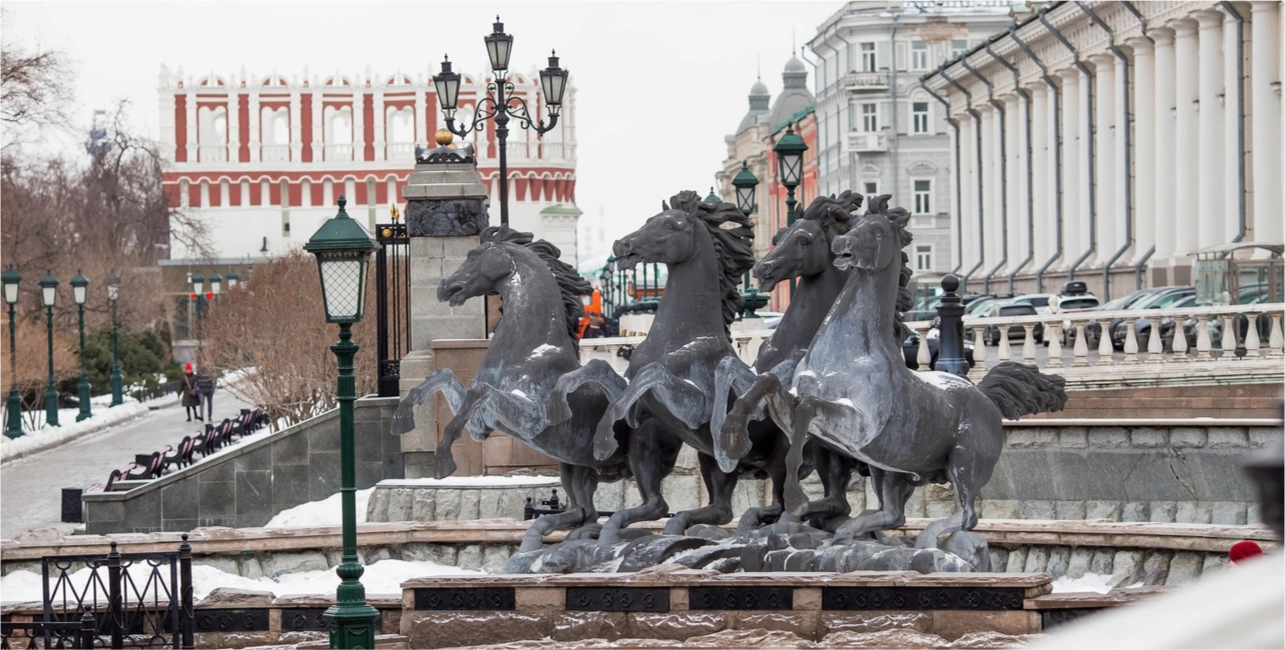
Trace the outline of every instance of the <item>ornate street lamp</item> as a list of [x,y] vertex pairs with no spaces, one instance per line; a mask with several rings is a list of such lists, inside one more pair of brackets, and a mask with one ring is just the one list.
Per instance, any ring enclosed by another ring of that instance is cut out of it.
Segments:
[[73,297],[78,309],[78,321],[80,340],[80,356],[82,371],[78,385],[79,411],[76,420],[78,422],[87,419],[92,416],[90,404],[90,384],[87,374],[87,367],[85,355],[84,306],[87,296],[87,289],[90,281],[79,271],[70,283],[73,288]]
[[758,179],[748,168],[747,161],[743,161],[742,168],[731,181],[736,193],[737,206],[747,217],[756,209],[755,198],[756,188],[759,183]]
[[223,278],[216,272],[209,278],[212,299],[220,295],[222,286]]
[[235,269],[230,269],[226,277],[229,290],[235,289],[238,285],[240,281],[240,275],[236,273]]
[[53,308],[56,297],[56,290],[60,282],[53,276],[51,270],[38,283],[42,290],[42,298],[47,310],[48,366],[48,376],[47,389],[45,394],[46,426],[60,426],[58,420],[58,394],[54,377],[53,317]]
[[108,277],[108,298],[111,306],[112,324],[112,345],[113,363],[110,381],[112,397],[110,406],[115,407],[123,404],[122,385],[122,378],[118,350],[118,331],[119,327],[117,307],[119,298],[119,286],[121,278],[112,270]]
[[716,193],[713,186],[711,186],[709,194],[703,199],[703,202],[716,205],[722,202],[722,198]]
[[191,274],[190,280],[193,290],[192,297],[195,302],[195,320],[193,326],[197,333],[198,342],[200,337],[201,303],[203,296],[205,277],[198,271]]
[[345,212],[346,198],[340,195],[338,215],[323,224],[303,248],[317,257],[327,323],[339,324],[339,342],[331,348],[338,360],[337,399],[339,405],[341,461],[342,554],[337,573],[342,580],[337,590],[336,603],[323,614],[330,627],[330,647],[335,648],[374,648],[375,621],[380,613],[366,602],[364,587],[359,580],[364,571],[357,554],[355,499],[355,463],[353,403],[356,399],[353,360],[359,347],[351,341],[351,325],[362,320],[369,256],[378,249],[378,244],[364,228]]
[[802,139],[793,132],[792,122],[787,125],[787,132],[772,149],[777,156],[780,180],[787,190],[787,225],[792,225],[795,221],[795,209],[797,202],[794,197],[795,189],[802,181],[803,164],[802,160],[803,154],[808,148]]
[[7,397],[6,406],[7,419],[5,432],[5,436],[11,439],[15,439],[24,435],[21,425],[21,398],[16,388],[17,380],[15,366],[16,344],[16,330],[15,307],[19,297],[19,284],[22,278],[11,263],[8,269],[0,275],[0,280],[3,284],[4,300],[8,306],[9,328],[9,345],[10,349],[9,364],[9,374],[11,385],[11,389]]
[[504,26],[497,15],[492,34],[484,38],[494,78],[486,87],[486,96],[477,101],[477,111],[472,124],[455,126],[455,115],[458,105],[461,76],[453,71],[449,57],[444,57],[439,74],[433,77],[440,107],[445,118],[447,129],[462,138],[472,131],[481,131],[488,120],[494,120],[499,154],[501,226],[509,226],[508,208],[507,141],[509,120],[516,119],[522,128],[533,128],[540,136],[556,127],[569,72],[561,68],[555,50],[548,60],[548,66],[540,71],[541,87],[549,117],[547,126],[543,120],[533,121],[526,103],[522,98],[513,96],[515,86],[506,79],[513,40],[512,36],[504,32]]

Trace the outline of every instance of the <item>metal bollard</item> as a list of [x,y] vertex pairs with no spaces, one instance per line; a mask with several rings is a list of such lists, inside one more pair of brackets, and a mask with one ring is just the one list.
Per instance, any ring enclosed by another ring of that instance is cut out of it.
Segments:
[[944,292],[937,309],[939,319],[940,345],[937,370],[967,377],[969,369],[965,356],[962,318],[965,308],[960,297],[956,292],[959,288],[959,280],[954,274],[948,274],[940,281]]

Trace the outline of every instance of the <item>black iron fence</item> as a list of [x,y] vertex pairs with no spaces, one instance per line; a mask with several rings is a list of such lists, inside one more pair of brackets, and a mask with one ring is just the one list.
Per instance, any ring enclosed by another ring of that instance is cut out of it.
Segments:
[[400,372],[400,360],[409,352],[409,281],[410,277],[409,256],[409,240],[405,223],[395,221],[389,224],[376,225],[377,241],[381,245],[376,255],[377,356],[379,360],[378,393],[380,397],[394,397],[399,395]]
[[41,620],[28,623],[5,623],[5,648],[11,647],[11,638],[19,639],[23,647],[194,648],[194,610],[191,553],[188,537],[185,533],[176,552],[120,554],[114,541],[107,555],[58,556],[42,558],[43,599]]

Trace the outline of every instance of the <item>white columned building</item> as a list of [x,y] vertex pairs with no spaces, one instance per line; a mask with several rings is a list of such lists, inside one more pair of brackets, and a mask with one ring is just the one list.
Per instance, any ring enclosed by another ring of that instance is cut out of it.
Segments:
[[[1019,291],[1054,291],[1069,279],[1083,280],[1101,297],[1116,297],[1141,287],[1191,283],[1194,251],[1235,241],[1280,244],[1285,237],[1281,200],[1281,6],[1275,2],[1111,2],[1093,0],[1080,3],[1050,3],[989,40],[989,47],[973,47],[920,78],[926,89],[946,99],[949,117],[961,125],[959,178],[974,178],[972,168],[983,175],[980,206],[985,212],[980,239],[986,259],[982,270],[968,273],[968,290],[981,291],[984,275],[1008,255],[1002,270]],[[1025,177],[1032,174],[1034,264],[1024,264],[1027,242],[1018,222],[1027,215]],[[968,155],[975,145],[962,137],[975,112],[983,112],[981,161]],[[1023,100],[1015,98],[1019,88],[1031,93],[1031,156],[1025,156]],[[988,86],[1012,114],[1006,121],[990,116]],[[1001,154],[1007,167],[1008,192],[1001,191],[995,158]],[[1004,213],[1010,217],[1006,251],[991,244],[1002,241]],[[1056,78],[1051,88],[1044,78],[1045,71]],[[1000,138],[1009,144],[1003,153],[997,149]],[[966,201],[959,216],[970,215]]]

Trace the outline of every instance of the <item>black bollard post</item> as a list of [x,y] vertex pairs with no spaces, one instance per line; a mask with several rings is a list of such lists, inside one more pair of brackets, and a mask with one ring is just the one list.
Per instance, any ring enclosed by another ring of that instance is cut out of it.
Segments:
[[962,316],[965,309],[960,296],[956,293],[960,284],[958,278],[952,274],[948,274],[940,281],[944,292],[937,309],[939,318],[940,348],[936,369],[965,377],[969,369],[965,355]]

